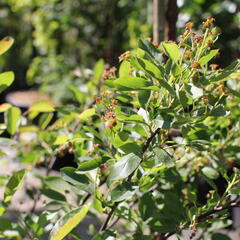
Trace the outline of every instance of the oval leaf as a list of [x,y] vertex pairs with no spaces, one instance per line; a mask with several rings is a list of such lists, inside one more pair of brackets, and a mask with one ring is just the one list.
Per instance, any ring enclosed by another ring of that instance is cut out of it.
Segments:
[[141,160],[138,156],[133,153],[131,153],[119,159],[118,161],[110,171],[110,173],[107,181],[110,183],[114,181],[128,177],[139,165],[141,161]]
[[21,170],[13,173],[13,174],[9,180],[6,186],[4,194],[4,203],[9,203],[11,201],[12,197],[17,190],[21,185],[25,175],[25,169],[23,169]]
[[104,70],[105,63],[103,59],[100,59],[96,64],[94,68],[94,72],[93,75],[94,81],[96,84],[100,81],[102,74]]
[[164,43],[162,43],[162,47],[163,45],[164,50],[169,57],[172,61],[177,62],[179,60],[180,56],[180,51],[177,45],[178,44],[166,42]]
[[1,55],[7,51],[12,45],[14,43],[14,39],[12,37],[8,36],[4,38],[0,41],[0,55]]
[[211,50],[207,55],[202,57],[199,61],[200,65],[203,66],[209,62],[212,58],[216,56],[219,51],[218,49],[214,49],[216,50]]
[[14,134],[16,131],[18,127],[19,122],[21,117],[21,112],[19,108],[15,107],[12,107],[8,110],[7,115],[7,130],[10,134]]
[[91,109],[87,109],[77,116],[80,120],[84,121],[88,121],[90,117],[93,117],[91,116],[95,115],[95,108],[89,108]]
[[29,112],[51,112],[55,111],[54,106],[51,102],[47,101],[39,101],[31,105],[30,109],[29,107]]
[[114,81],[113,80],[114,85],[117,89],[121,91],[125,91],[140,90],[145,88],[146,87],[150,86],[150,84],[146,79],[138,77],[121,77],[123,78],[119,78]]
[[214,168],[210,167],[206,167],[208,166],[204,167],[202,170],[202,173],[207,177],[211,179],[217,179],[219,177],[219,173]]
[[102,164],[106,162],[109,158],[107,157],[101,157],[96,159],[95,159],[80,163],[78,169],[80,171],[89,171],[99,167]]
[[84,206],[73,210],[62,217],[55,225],[52,230],[50,234],[50,240],[61,240],[75,228],[81,221],[84,218],[88,211],[90,207],[90,204]]
[[0,93],[5,90],[5,89],[11,85],[14,80],[14,73],[10,71],[11,72],[5,72],[0,74]]

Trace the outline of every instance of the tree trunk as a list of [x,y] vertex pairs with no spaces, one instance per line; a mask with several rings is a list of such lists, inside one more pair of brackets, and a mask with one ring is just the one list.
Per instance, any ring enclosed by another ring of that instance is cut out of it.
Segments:
[[175,41],[176,39],[176,34],[177,30],[176,25],[178,17],[178,11],[177,0],[168,0],[166,16],[167,21],[168,25],[168,29],[167,38],[168,40],[172,40]]
[[165,0],[153,0],[153,41],[158,43],[164,40],[165,40],[166,32],[166,26],[165,7]]

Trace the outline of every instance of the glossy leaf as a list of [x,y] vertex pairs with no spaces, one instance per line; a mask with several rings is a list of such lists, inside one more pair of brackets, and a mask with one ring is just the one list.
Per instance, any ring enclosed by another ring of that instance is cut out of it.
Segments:
[[196,99],[203,96],[203,89],[197,87],[193,84],[189,83],[190,84],[185,84],[185,88],[194,100],[195,99]]
[[19,108],[15,107],[10,107],[12,108],[8,109],[7,116],[7,129],[8,133],[13,134],[17,131],[19,123],[21,116],[21,112]]
[[136,58],[136,60],[140,66],[140,70],[149,74],[153,77],[157,79],[163,79],[162,74],[159,68],[155,65],[149,61],[145,59],[141,58]]
[[175,62],[179,62],[178,61],[180,58],[180,51],[177,45],[178,44],[173,43],[165,42],[163,43],[162,44],[163,48],[166,53],[171,60]]
[[60,193],[65,194],[66,191],[70,191],[71,189],[71,185],[70,185],[63,179],[61,178],[63,177],[53,176],[49,176],[44,179],[44,182],[48,188],[49,188]]
[[67,142],[69,139],[69,137],[68,136],[60,135],[58,136],[57,137],[54,143],[52,144],[57,145],[59,145],[67,143]]
[[49,101],[39,101],[35,103],[30,106],[29,111],[30,112],[51,112],[55,111],[53,103],[52,103]]
[[159,61],[160,62],[162,62],[163,58],[161,53],[160,53],[159,49],[154,46],[150,41],[141,39],[139,42],[139,48],[140,48],[146,52],[150,57],[155,59]]
[[96,64],[94,68],[93,79],[94,77],[94,82],[97,83],[100,81],[102,74],[104,70],[104,64],[105,64],[103,59],[100,59]]
[[202,169],[202,173],[207,177],[210,179],[217,179],[219,177],[219,173],[214,168],[210,167],[205,167]]
[[228,77],[237,70],[240,66],[240,61],[238,60],[234,62],[222,71],[219,73],[213,76],[209,79],[210,82],[214,82],[227,80]]
[[80,163],[78,167],[78,170],[81,171],[89,171],[99,167],[100,165],[105,163],[109,158],[107,157],[101,157],[99,158],[98,158],[84,162]]
[[[3,216],[7,210],[5,207],[1,206],[0,207],[0,216]],[[1,221],[1,220],[0,219],[0,221]],[[1,228],[1,227],[0,226],[0,228]]]
[[132,71],[130,63],[127,61],[123,61],[120,66],[119,71],[119,77],[129,77]]
[[145,88],[143,87],[147,87],[151,85],[146,79],[137,77],[122,77],[124,78],[119,78],[114,81],[113,80],[114,85],[118,90],[123,91],[125,91],[140,90]]
[[89,108],[91,109],[87,109],[77,116],[77,118],[78,118],[83,121],[88,121],[94,114],[95,116],[95,108]]
[[73,210],[68,213],[58,220],[58,221],[54,226],[50,234],[50,236],[49,240],[62,240],[66,236],[80,223],[87,213],[91,205],[89,204]]
[[5,72],[0,74],[0,94],[3,91],[13,83],[14,79],[14,73],[10,71],[9,72]]
[[1,40],[0,41],[0,55],[1,55],[7,51],[13,44],[14,43],[14,39],[12,37],[8,36],[9,37],[6,37]]
[[173,158],[164,150],[159,148],[154,148],[155,158],[155,159],[157,163],[161,163],[169,167],[173,166],[174,164]]
[[215,50],[212,50],[206,55],[201,58],[200,58],[199,62],[201,66],[204,66],[206,64],[213,58],[217,55],[219,51],[218,49],[213,49]]
[[129,154],[119,159],[112,169],[111,168],[110,172],[107,182],[108,180],[108,183],[122,179],[128,177],[132,172],[136,170],[136,169],[139,165],[141,161],[141,160],[137,155],[133,153],[129,153]]
[[130,183],[126,182],[123,183],[119,185],[114,189],[113,190],[111,194],[111,200],[114,202],[119,202],[121,201],[130,199],[134,194],[135,192],[133,187]]
[[41,191],[41,193],[48,197],[49,198],[55,200],[55,201],[66,202],[66,199],[64,195],[59,192],[55,191],[51,189],[46,188],[42,188]]
[[4,203],[10,203],[11,200],[14,194],[19,188],[22,184],[25,174],[25,169],[23,169],[13,173],[6,186],[4,194]]
[[67,181],[75,185],[78,184],[89,184],[89,180],[87,176],[83,174],[80,174],[75,171],[78,169],[71,167],[63,167],[65,168],[61,168],[61,171],[63,175],[63,178]]

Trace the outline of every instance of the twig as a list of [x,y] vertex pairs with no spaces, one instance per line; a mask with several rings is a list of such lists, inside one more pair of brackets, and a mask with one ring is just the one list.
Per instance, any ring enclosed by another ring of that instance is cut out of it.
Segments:
[[151,135],[147,140],[143,146],[143,153],[146,151],[154,137],[160,132],[160,128],[157,128]]
[[[108,216],[103,224],[100,229],[100,231],[103,231],[107,229],[108,225],[109,222],[111,218],[119,203],[115,203],[108,215]],[[160,131],[160,128],[157,128],[146,141],[143,146],[142,151],[143,154],[148,148],[151,143],[151,142],[154,138]],[[128,180],[128,182],[130,182],[132,177],[134,173],[133,171],[133,173],[129,175]],[[116,223],[113,224],[116,224],[117,223],[119,219],[118,219]],[[113,225],[112,223],[111,227]],[[142,160],[143,162],[143,159]]]
[[[201,215],[196,216],[196,221],[199,222],[208,217],[212,215],[213,214],[220,212],[224,210],[230,209],[234,207],[239,207],[240,203],[240,197],[238,200],[232,201],[229,203],[225,205],[220,207],[216,207],[204,213],[199,214]],[[168,233],[165,234],[164,237],[161,238],[161,240],[166,240],[171,236],[180,231],[188,227],[191,223],[189,222],[186,223],[178,227],[178,229],[172,232]]]
[[114,212],[118,205],[118,203],[115,203],[108,215],[105,221],[102,225],[100,229],[100,231],[102,231],[106,230],[109,222]]

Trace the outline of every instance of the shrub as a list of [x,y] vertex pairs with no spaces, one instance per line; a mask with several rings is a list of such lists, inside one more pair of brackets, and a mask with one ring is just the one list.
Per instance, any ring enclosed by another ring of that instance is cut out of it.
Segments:
[[[127,52],[120,56],[121,64],[119,70],[112,68],[104,71],[104,61],[99,61],[95,67],[92,80],[79,88],[69,87],[75,100],[76,105],[56,106],[49,102],[40,102],[33,104],[21,118],[26,120],[27,124],[18,126],[15,113],[7,109],[7,131],[15,137],[21,136],[25,132],[35,131],[36,135],[30,142],[22,138],[19,156],[21,161],[33,167],[46,164],[46,176],[40,176],[42,183],[41,189],[28,190],[30,195],[45,195],[50,199],[46,206],[55,206],[54,209],[43,211],[38,217],[35,213],[35,204],[30,214],[21,215],[19,225],[9,222],[1,230],[3,236],[8,237],[5,230],[15,230],[16,234],[21,237],[40,238],[51,228],[50,240],[62,239],[69,233],[73,239],[80,239],[76,232],[72,232],[73,228],[88,214],[100,219],[102,224],[100,229],[91,228],[94,240],[107,239],[167,239],[174,234],[182,237],[182,230],[189,229],[192,235],[199,234],[207,239],[221,237],[215,230],[230,225],[231,221],[227,220],[231,208],[239,205],[239,168],[239,98],[237,78],[239,78],[239,61],[234,62],[225,69],[221,69],[210,62],[219,54],[219,50],[212,48],[219,34],[213,24],[214,18],[208,18],[203,24],[204,34],[195,33],[192,29],[193,23],[187,23],[185,31],[180,37],[179,43],[171,42],[153,43],[149,40],[139,40],[139,48],[131,52]],[[3,213],[9,205],[12,196],[23,179],[25,169],[14,173],[7,184],[2,205]],[[49,176],[53,164],[57,156],[65,157],[67,153],[73,154],[78,167],[65,167],[61,169],[61,176]],[[211,188],[207,191],[205,202],[199,200],[199,179],[204,179]],[[220,177],[226,182],[226,186],[217,186],[215,180]],[[55,110],[58,114],[58,118],[53,124],[49,124]],[[31,121],[39,115],[38,126],[33,126]]]

